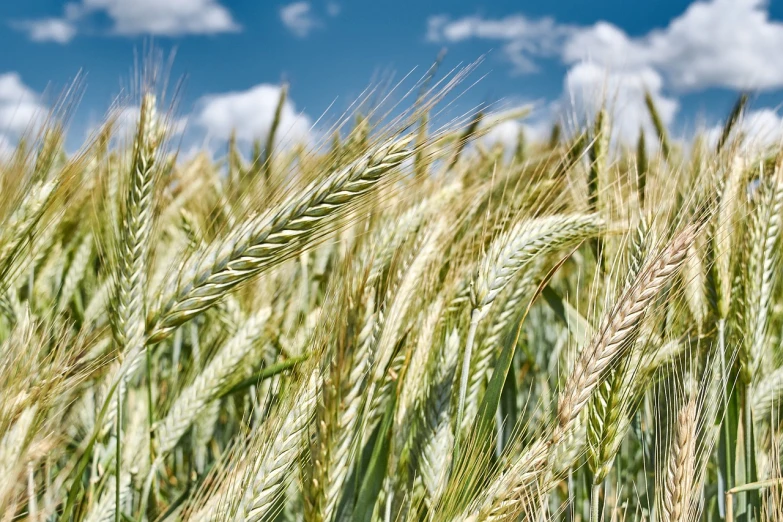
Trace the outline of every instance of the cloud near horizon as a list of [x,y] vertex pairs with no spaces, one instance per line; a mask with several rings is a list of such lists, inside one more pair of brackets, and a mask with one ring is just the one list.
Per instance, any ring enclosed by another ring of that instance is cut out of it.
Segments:
[[644,103],[644,92],[649,90],[666,124],[673,121],[679,106],[676,95],[713,88],[770,90],[783,87],[783,24],[770,19],[766,0],[701,0],[693,3],[665,27],[634,38],[620,28],[606,21],[599,21],[590,26],[562,24],[550,17],[535,19],[516,14],[496,19],[473,16],[455,18],[445,15],[433,15],[428,21],[427,39],[433,42],[454,44],[477,39],[499,42],[513,74],[530,74],[539,70],[538,61],[552,57],[569,67],[563,82],[563,92],[553,105],[559,112],[555,117],[592,118],[603,102],[609,106],[616,127],[625,141],[635,140],[640,128],[649,128],[649,119]]

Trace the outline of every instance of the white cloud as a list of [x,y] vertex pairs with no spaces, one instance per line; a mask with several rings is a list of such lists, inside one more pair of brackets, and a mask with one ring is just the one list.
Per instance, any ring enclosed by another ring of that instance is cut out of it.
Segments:
[[340,4],[336,2],[328,2],[326,7],[327,13],[329,16],[334,17],[340,14],[342,8]]
[[187,34],[211,34],[236,31],[240,28],[234,21],[230,12],[216,0],[136,0],[132,1],[122,0],[83,0],[83,6],[86,11],[105,12],[114,22],[114,30],[117,34],[132,35],[141,33],[173,36]]
[[576,29],[568,25],[559,24],[552,18],[531,19],[521,15],[513,15],[497,20],[483,18],[479,16],[470,16],[452,20],[449,16],[441,15],[429,17],[427,36],[428,40],[441,43],[455,43],[474,38],[503,41],[503,53],[514,65],[517,72],[534,72],[537,68],[532,58],[558,55],[567,37]]
[[666,28],[653,31],[639,38],[631,38],[620,29],[603,21],[574,35],[563,48],[563,59],[568,62],[590,59],[611,67],[653,67],[660,71],[674,87],[683,90],[696,90],[711,87],[723,87],[739,89],[769,89],[783,86],[783,23],[770,20],[766,0],[713,0],[693,2],[683,14],[672,20]]
[[[276,108],[279,102],[281,90],[280,86],[269,84],[259,84],[247,90],[206,96],[199,101],[200,107],[193,118],[195,122],[206,130],[211,137],[227,140],[234,129],[238,139],[249,142],[256,138],[265,139],[271,126]],[[284,103],[281,113],[280,123],[276,135],[279,143],[307,142],[311,141],[311,132],[312,120],[306,115],[297,112],[290,99]]]
[[46,106],[41,102],[38,94],[23,83],[18,73],[14,72],[0,74],[0,144],[7,148],[24,132],[32,129],[46,117],[48,110]]
[[701,0],[692,3],[682,14],[672,19],[666,27],[653,30],[639,37],[631,37],[621,29],[605,21],[586,27],[561,24],[550,18],[533,19],[517,14],[498,19],[471,16],[455,19],[440,15],[429,18],[427,36],[430,41],[456,43],[471,39],[485,39],[500,42],[505,55],[513,65],[516,72],[532,72],[536,70],[535,58],[559,56],[564,63],[571,64],[586,60],[595,62],[614,70],[640,70],[653,69],[663,76],[671,87],[681,91],[697,90],[713,87],[740,89],[771,89],[783,86],[783,23],[769,19],[768,0]]
[[0,133],[0,157],[8,157],[13,153],[15,148],[9,140],[4,136]]
[[22,22],[14,24],[18,29],[28,32],[30,40],[37,42],[54,42],[64,44],[72,40],[77,31],[75,26],[69,20],[58,18],[44,18],[44,19]]
[[23,83],[19,74],[15,72],[9,72],[4,74],[0,74],[0,103],[4,103],[33,102],[37,100],[38,96],[35,92]]
[[[457,18],[441,15],[428,18],[427,37],[430,41],[455,44],[477,39],[498,43],[515,73],[537,71],[536,60],[555,57],[570,67],[564,80],[563,92],[552,111],[552,117],[581,122],[593,118],[603,102],[609,107],[617,139],[628,142],[636,139],[640,128],[652,130],[649,114],[644,102],[644,91],[650,91],[665,124],[672,123],[678,109],[677,94],[718,87],[733,89],[765,90],[783,87],[783,23],[770,18],[768,0],[696,0],[665,26],[639,36],[631,36],[617,26],[605,21],[582,27],[560,23],[550,18],[532,19],[519,14],[493,19],[480,16]],[[780,139],[781,119],[774,111],[765,110],[747,114],[742,129],[760,142]]]
[[539,142],[546,139],[551,129],[551,121],[547,115],[543,117],[540,113],[533,121],[526,120],[522,121],[518,120],[506,120],[493,125],[491,129],[482,136],[481,140],[486,146],[491,147],[497,144],[502,144],[508,152],[515,150],[519,140],[520,133],[523,133],[524,139],[528,142]]
[[748,112],[741,121],[739,129],[746,137],[748,141],[766,145],[779,144],[783,138],[783,119],[780,114],[773,110],[768,108]]
[[[742,136],[745,147],[752,149],[761,149],[774,145],[780,145],[783,141],[783,118],[777,111],[767,108],[748,111],[736,125],[732,135],[736,136],[738,131]],[[705,133],[706,141],[712,148],[716,145],[723,129],[722,123],[709,128]]]
[[301,38],[308,36],[310,32],[321,25],[321,23],[312,11],[312,7],[309,1],[299,1],[280,7],[280,17],[284,25],[295,35]]
[[494,126],[481,138],[483,143],[491,147],[498,143],[503,145],[506,150],[514,150],[518,142],[520,133],[525,129],[521,122],[514,120],[508,120],[500,123]]
[[592,121],[604,103],[609,113],[615,140],[625,143],[634,143],[638,137],[641,127],[647,132],[653,132],[652,123],[645,102],[645,92],[649,92],[654,100],[657,110],[664,123],[668,125],[673,121],[679,106],[676,100],[662,94],[663,80],[657,72],[649,68],[645,68],[634,71],[611,71],[600,65],[588,61],[576,65],[569,70],[565,78],[561,106],[562,116],[567,119],[571,117],[578,122]]
[[24,21],[16,24],[18,28],[27,31],[31,39],[37,41],[54,41],[65,44],[74,37],[83,22],[96,15],[104,15],[112,21],[111,33],[129,36],[143,34],[170,36],[179,36],[189,34],[213,34],[239,31],[240,27],[234,20],[228,9],[215,0],[81,0],[81,2],[66,4],[62,18],[52,18]]

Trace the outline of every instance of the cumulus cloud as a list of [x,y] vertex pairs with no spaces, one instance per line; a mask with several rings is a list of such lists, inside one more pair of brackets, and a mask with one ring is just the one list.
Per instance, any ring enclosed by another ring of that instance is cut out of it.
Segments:
[[39,95],[23,83],[18,73],[14,72],[0,74],[0,133],[8,139],[9,135],[16,136],[22,133],[46,115],[47,109],[41,102]]
[[[783,143],[783,118],[777,111],[767,108],[763,109],[752,110],[745,113],[742,118],[735,126],[733,133],[739,132],[743,136],[745,146],[755,150]],[[705,133],[706,141],[712,148],[716,145],[723,129],[722,123],[709,128]]]
[[77,30],[74,24],[65,19],[57,18],[45,18],[43,19],[21,22],[14,24],[18,29],[28,33],[30,40],[37,42],[53,42],[63,44],[70,42],[76,34]]
[[170,1],[152,0],[81,0],[81,2],[66,4],[62,17],[23,21],[15,24],[18,29],[26,31],[33,41],[52,41],[60,43],[67,43],[76,35],[81,25],[96,15],[108,17],[112,24],[111,30],[112,34],[131,36],[141,34],[169,36],[179,36],[189,34],[213,34],[239,31],[240,27],[234,20],[229,10],[217,0],[174,0]]
[[[520,133],[524,134],[524,139],[529,142],[538,142],[546,139],[551,130],[551,114],[552,106],[542,108],[520,119],[506,119],[510,113],[502,110],[495,114],[491,114],[482,120],[481,129],[484,133],[480,139],[485,146],[492,147],[496,144],[502,144],[507,151],[513,151],[518,144]],[[523,107],[522,101],[515,105],[509,107]],[[516,112],[515,108],[509,110]]]
[[531,19],[519,14],[497,19],[472,16],[456,19],[441,15],[429,18],[427,36],[433,41],[454,43],[476,38],[501,41],[505,54],[518,72],[531,72],[536,70],[534,58],[559,56],[564,63],[571,64],[589,60],[615,70],[656,70],[675,89],[683,91],[717,87],[741,89],[771,89],[783,86],[783,24],[770,19],[767,0],[701,0],[693,3],[665,27],[638,37],[631,37],[621,29],[603,20],[586,27],[561,24],[550,18]]
[[428,18],[427,39],[433,42],[444,43],[454,43],[472,39],[486,39],[504,42],[503,49],[504,54],[515,67],[515,71],[524,73],[537,71],[537,66],[532,58],[558,55],[566,39],[577,28],[567,25],[559,24],[552,18],[531,19],[522,15],[514,15],[495,20],[474,16],[453,19],[445,15],[438,15]]
[[[552,118],[583,122],[594,117],[601,104],[605,102],[610,111],[617,139],[629,142],[636,139],[640,128],[652,130],[649,115],[644,103],[644,93],[649,91],[664,122],[670,124],[678,113],[677,95],[712,88],[767,90],[783,87],[783,23],[770,19],[768,0],[696,0],[665,26],[633,37],[606,20],[587,26],[562,24],[551,18],[536,19],[517,14],[499,18],[489,18],[477,15],[458,18],[442,15],[430,17],[427,22],[427,39],[434,42],[457,44],[464,41],[480,39],[499,44],[514,73],[531,73],[538,69],[537,61],[547,58],[555,58],[568,67],[561,96],[555,101]],[[763,110],[746,114],[743,130],[758,142],[773,141],[780,138],[781,118],[772,110]],[[510,125],[505,130],[510,137],[514,130]]]
[[285,27],[298,37],[303,38],[309,35],[313,30],[322,24],[314,14],[310,2],[306,1],[297,1],[280,8],[280,17]]
[[682,15],[672,20],[666,28],[653,31],[639,38],[631,38],[620,29],[604,21],[578,32],[564,45],[563,58],[568,62],[590,59],[611,67],[653,67],[662,72],[675,89],[696,90],[711,87],[767,89],[783,87],[783,23],[770,20],[766,0],[713,0],[693,2]]
[[593,121],[598,111],[604,105],[609,112],[615,139],[625,143],[634,143],[638,137],[640,128],[646,132],[653,132],[652,123],[645,102],[645,93],[649,92],[653,99],[660,117],[667,126],[673,121],[679,106],[677,100],[663,94],[663,79],[654,69],[646,68],[630,71],[613,71],[593,62],[583,62],[572,67],[565,76],[561,106],[561,117],[575,119],[579,122]]
[[47,107],[42,103],[38,94],[23,83],[19,74],[15,72],[0,74],[0,153],[11,150],[18,137],[44,120],[48,111]]
[[517,145],[520,133],[524,131],[524,127],[521,122],[514,120],[509,120],[500,123],[494,126],[481,138],[483,143],[491,147],[498,143],[503,145],[506,150],[512,150]]
[[[247,90],[205,96],[199,102],[199,106],[192,120],[207,131],[210,137],[227,140],[234,129],[238,139],[248,142],[258,138],[266,139],[280,98],[281,86],[268,84],[259,84]],[[288,98],[282,108],[280,122],[276,135],[279,143],[311,142],[311,131],[312,121],[307,115],[297,112],[293,103]]]
[[0,157],[7,157],[11,155],[14,151],[14,147],[8,139],[4,136],[0,134]]

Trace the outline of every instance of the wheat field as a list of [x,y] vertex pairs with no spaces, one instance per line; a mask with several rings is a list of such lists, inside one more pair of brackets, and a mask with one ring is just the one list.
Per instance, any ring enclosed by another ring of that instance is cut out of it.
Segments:
[[440,126],[430,123],[462,72],[438,82],[427,76],[392,118],[365,104],[341,117],[318,146],[278,145],[276,121],[267,136],[246,151],[232,139],[225,153],[178,156],[171,112],[154,88],[141,89],[134,128],[123,134],[112,114],[77,153],[65,154],[63,128],[55,113],[0,164],[0,521],[501,521],[783,521],[780,414],[783,395],[783,280],[780,259],[783,200],[783,147],[759,147],[737,130],[748,98],[740,98],[716,141],[697,134],[684,141],[671,139],[648,96],[650,128],[633,148],[613,139],[610,109],[579,125],[554,125],[550,140],[533,141],[522,133],[512,149],[482,139],[494,126],[527,112],[479,110]]

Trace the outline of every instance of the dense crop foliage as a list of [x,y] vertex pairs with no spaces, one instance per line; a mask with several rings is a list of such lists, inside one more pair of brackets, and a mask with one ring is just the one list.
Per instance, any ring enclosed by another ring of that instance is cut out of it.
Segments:
[[523,113],[479,113],[449,128],[427,128],[440,96],[437,85],[394,120],[375,125],[378,110],[346,118],[320,147],[279,146],[274,132],[245,152],[232,139],[225,157],[177,158],[165,111],[150,90],[141,95],[134,131],[125,137],[112,118],[79,154],[65,155],[61,127],[50,122],[36,139],[23,140],[0,168],[0,520],[79,521],[591,520],[781,520],[780,417],[783,394],[783,295],[780,259],[783,200],[783,150],[758,146],[732,129],[742,117],[743,98],[716,143],[697,137],[687,144],[669,139],[649,99],[652,135],[642,135],[635,149],[614,140],[609,113],[603,110],[575,132],[555,130],[549,143],[536,143],[522,135],[510,149],[482,138],[494,125]]

